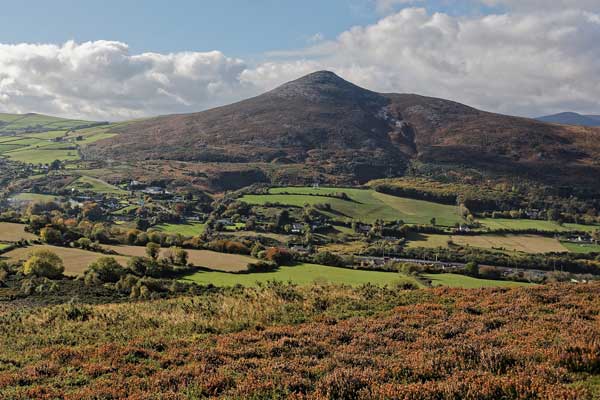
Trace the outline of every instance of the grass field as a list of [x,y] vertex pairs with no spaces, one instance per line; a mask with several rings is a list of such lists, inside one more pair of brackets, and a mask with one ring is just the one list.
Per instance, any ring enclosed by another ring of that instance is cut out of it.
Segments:
[[[435,216],[437,225],[450,226],[463,221],[459,215],[456,207],[418,200],[397,197],[380,193],[370,190],[343,188],[284,187],[271,189],[269,194],[263,195],[243,195],[242,200],[250,204],[261,205],[268,203],[279,203],[285,205],[302,207],[306,204],[311,205],[329,203],[332,208],[332,212],[327,212],[333,219],[344,220],[348,218],[371,223],[378,219],[389,220],[401,220],[411,224],[429,224],[431,219]],[[327,194],[345,192],[351,200],[346,200],[338,198],[323,196]]]
[[479,279],[463,275],[453,274],[425,274],[424,276],[432,281],[432,285],[437,286],[445,286],[459,288],[474,288],[497,287],[507,287],[528,286],[528,283],[507,281]]
[[0,241],[4,241],[13,242],[23,239],[32,240],[38,238],[34,234],[24,231],[25,225],[21,224],[12,223],[4,222],[0,222]]
[[[79,249],[59,247],[46,245],[36,245],[24,248],[17,248],[2,255],[1,259],[6,259],[13,262],[26,260],[32,251],[40,249],[47,249],[57,254],[63,261],[65,268],[64,274],[72,276],[82,275],[89,265],[90,264],[98,259],[98,258],[106,256],[105,254],[87,251]],[[114,256],[117,261],[124,266],[125,266],[129,257],[118,256]]]
[[246,286],[256,286],[258,282],[276,281],[291,282],[301,285],[311,284],[315,282],[345,284],[354,286],[369,283],[381,286],[410,281],[420,285],[413,278],[397,273],[355,270],[312,264],[301,264],[294,266],[284,266],[273,272],[245,274],[234,274],[219,272],[198,272],[183,279],[201,284],[212,284],[216,286],[232,286],[238,284]]
[[15,150],[10,152],[4,153],[4,155],[16,161],[33,164],[48,164],[55,160],[66,161],[71,161],[79,159],[78,151],[75,149],[65,149],[47,148],[46,147],[34,148],[28,147],[23,149]]
[[127,192],[120,188],[116,186],[110,184],[100,179],[87,176],[82,176],[69,185],[68,188],[73,188],[77,189],[81,191],[92,191],[96,193],[105,194],[126,194]]
[[595,253],[600,253],[600,245],[596,244],[583,244],[568,242],[561,242],[562,245],[567,248],[570,252],[582,254]]
[[448,240],[452,240],[454,244],[462,246],[469,246],[481,248],[532,253],[563,252],[570,251],[556,239],[541,236],[529,235],[449,235],[427,234],[412,234],[409,238],[409,242],[408,247],[425,247],[429,248],[448,247]]
[[16,201],[44,201],[48,202],[49,201],[53,201],[57,200],[57,196],[51,195],[42,194],[34,193],[20,193],[10,198]]
[[491,229],[508,229],[519,230],[536,229],[542,231],[562,232],[573,231],[580,231],[591,232],[597,229],[600,229],[600,225],[586,225],[566,223],[562,225],[560,225],[555,222],[543,220],[517,219],[500,219],[485,218],[477,220],[485,227]]
[[190,222],[192,223],[172,224],[162,224],[154,226],[153,229],[163,232],[168,233],[179,234],[190,237],[199,235],[203,233],[207,224],[196,222]]
[[[232,272],[237,272],[247,270],[247,264],[256,261],[254,258],[243,255],[220,253],[208,250],[185,250],[189,253],[188,262],[194,266],[207,268],[219,271]],[[124,256],[131,256],[146,257],[146,248],[141,246],[105,246]],[[163,253],[166,249],[162,249]]]

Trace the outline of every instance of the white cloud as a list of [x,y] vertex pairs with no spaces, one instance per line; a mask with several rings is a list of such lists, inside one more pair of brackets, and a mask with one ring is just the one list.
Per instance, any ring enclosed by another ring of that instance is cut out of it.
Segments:
[[126,44],[118,42],[100,41],[79,44],[71,41],[61,46],[25,44],[13,45],[0,45],[0,108],[13,112],[37,112],[93,119],[121,119],[172,112],[193,111],[223,104],[256,92],[239,81],[239,76],[247,67],[241,60],[230,58],[217,51],[204,53],[188,52],[169,54],[150,53],[131,55]]
[[395,9],[396,7],[401,6],[411,5],[417,3],[422,3],[426,0],[374,0],[376,10],[380,13],[387,13]]
[[[68,42],[63,45],[0,45],[0,111],[19,112],[39,112],[76,117],[113,120],[168,113],[197,111],[242,99],[319,69],[333,70],[345,78],[370,89],[387,92],[411,92],[451,99],[488,110],[520,115],[535,115],[567,110],[600,113],[600,82],[596,79],[600,72],[600,53],[596,50],[600,37],[600,15],[584,8],[592,2],[563,1],[572,5],[563,9],[549,8],[535,11],[518,10],[499,15],[475,15],[458,17],[417,8],[407,8],[381,19],[373,25],[353,27],[333,40],[324,40],[304,49],[266,54],[266,61],[251,65],[217,51],[204,53],[192,52],[131,54],[125,43],[102,41],[83,43]],[[512,0],[482,0],[492,3],[501,1],[506,5]],[[524,0],[532,4],[537,0]]]
[[600,53],[596,50],[600,35],[600,15],[578,10],[553,10],[541,13],[511,13],[500,15],[455,17],[440,13],[430,13],[423,9],[408,8],[384,18],[373,25],[353,28],[341,34],[335,41],[325,42],[302,52],[286,53],[286,57],[307,57],[309,61],[270,63],[266,73],[260,74],[263,88],[268,81],[279,83],[277,73],[286,77],[302,70],[304,64],[314,69],[323,68],[332,69],[347,79],[375,90],[390,92],[410,92],[452,99],[489,110],[520,115],[533,115],[565,110],[578,110],[584,112],[600,112],[600,85],[596,78],[600,70]]

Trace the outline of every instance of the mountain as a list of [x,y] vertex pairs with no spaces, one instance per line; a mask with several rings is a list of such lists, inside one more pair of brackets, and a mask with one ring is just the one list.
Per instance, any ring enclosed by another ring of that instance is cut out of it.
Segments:
[[91,145],[85,149],[85,156],[91,159],[152,160],[163,159],[198,162],[243,163],[270,163],[283,170],[294,164],[306,167],[314,175],[320,174],[363,182],[369,179],[403,174],[411,161],[439,165],[449,168],[475,168],[486,173],[528,177],[556,182],[558,176],[575,183],[597,182],[600,172],[600,130],[549,124],[535,120],[489,113],[452,101],[410,94],[378,93],[361,88],[328,71],[319,71],[286,84],[259,96],[233,104],[197,113],[164,116],[126,124],[115,130],[117,136]]
[[600,116],[596,115],[584,115],[572,112],[565,112],[536,118],[538,120],[544,122],[560,124],[571,125],[583,126],[590,127],[596,127],[600,126]]

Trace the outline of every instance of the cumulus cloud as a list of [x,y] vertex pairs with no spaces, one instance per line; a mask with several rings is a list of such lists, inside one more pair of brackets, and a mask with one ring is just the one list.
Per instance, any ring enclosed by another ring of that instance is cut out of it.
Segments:
[[[492,15],[455,16],[430,12],[423,8],[407,8],[382,18],[373,25],[354,27],[342,33],[334,40],[322,40],[304,49],[266,54],[263,62],[250,64],[217,51],[204,53],[195,52],[131,54],[125,43],[104,41],[55,45],[0,45],[0,110],[12,112],[39,112],[77,117],[114,120],[167,113],[197,111],[249,97],[319,69],[333,70],[345,78],[370,89],[386,92],[409,92],[451,99],[491,111],[530,116],[567,110],[600,113],[600,84],[596,78],[600,72],[600,53],[596,50],[600,37],[600,14],[592,11],[593,2],[564,0],[565,8],[548,7],[534,12],[523,9]],[[513,0],[481,0],[493,5],[501,2],[507,6]],[[523,0],[531,5],[537,0]]]
[[326,42],[299,52],[284,54],[288,57],[309,57],[305,62],[286,60],[260,67],[252,72],[254,79],[264,85],[270,81],[279,82],[278,76],[287,76],[303,70],[303,66],[332,69],[347,79],[372,89],[381,91],[410,92],[452,99],[492,111],[528,116],[564,110],[576,110],[584,112],[600,112],[600,85],[595,77],[600,73],[600,55],[595,44],[600,40],[600,15],[580,10],[551,10],[540,13],[510,13],[498,15],[455,17],[440,13],[430,13],[424,9],[407,8],[370,26],[353,28],[343,33],[334,41]]
[[0,108],[13,112],[36,112],[96,119],[122,119],[173,112],[192,111],[222,104],[256,92],[239,81],[239,76],[247,67],[243,61],[228,57],[217,51],[203,53],[187,52],[168,54],[147,53],[136,55],[130,54],[127,44],[110,41],[98,41],[79,44],[71,41],[60,46],[30,44],[0,45]]

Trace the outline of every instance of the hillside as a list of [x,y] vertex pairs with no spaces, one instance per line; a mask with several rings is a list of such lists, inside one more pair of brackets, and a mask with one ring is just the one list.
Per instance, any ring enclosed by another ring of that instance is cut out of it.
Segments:
[[592,127],[596,127],[600,126],[600,116],[594,115],[584,115],[572,112],[565,112],[536,118],[538,120],[544,122],[560,124],[581,126]]
[[213,162],[299,164],[311,166],[314,174],[344,175],[362,182],[369,179],[402,174],[411,159],[451,167],[458,165],[472,167],[494,174],[523,176],[558,183],[591,184],[600,176],[600,129],[553,125],[529,119],[488,113],[451,101],[409,94],[382,94],[363,89],[344,80],[333,73],[321,71],[285,84],[265,94],[230,105],[194,114],[164,116],[129,124],[117,130],[118,136],[94,144],[85,151],[88,158],[111,158],[127,160],[169,159],[199,162]]
[[33,113],[23,114],[12,114],[0,113],[0,136],[5,135],[16,135],[26,133],[32,133],[78,129],[100,125],[104,123],[79,120],[73,120]]
[[598,297],[600,290],[598,283],[548,285],[517,289],[460,290],[456,289],[401,290],[366,286],[356,288],[315,285],[306,288],[274,283],[260,287],[221,291],[204,287],[202,295],[174,299],[100,305],[69,304],[56,306],[20,308],[0,302],[0,346],[3,350],[0,366],[0,397],[4,399],[60,398],[73,399],[202,399],[573,399],[591,399],[598,395],[599,350]]

